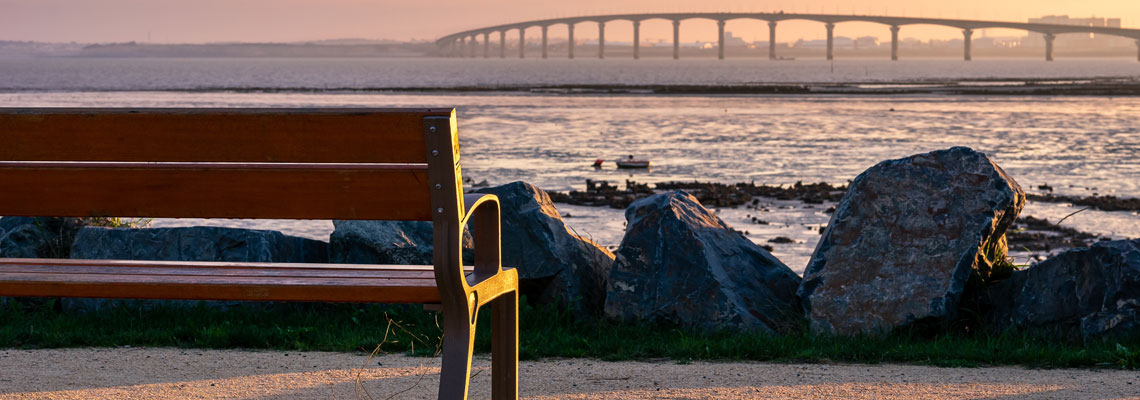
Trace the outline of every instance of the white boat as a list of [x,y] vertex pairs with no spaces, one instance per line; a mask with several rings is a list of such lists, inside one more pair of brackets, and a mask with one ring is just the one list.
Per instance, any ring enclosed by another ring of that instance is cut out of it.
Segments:
[[631,156],[628,158],[615,160],[615,164],[616,164],[618,168],[650,168],[650,160],[641,160],[635,159]]

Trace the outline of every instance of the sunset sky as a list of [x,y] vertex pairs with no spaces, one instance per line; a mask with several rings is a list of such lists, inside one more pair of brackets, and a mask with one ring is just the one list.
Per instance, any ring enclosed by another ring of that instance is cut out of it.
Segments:
[[[0,0],[0,40],[28,40],[58,42],[101,42],[148,41],[163,43],[240,42],[284,42],[341,38],[396,39],[434,39],[448,33],[477,27],[527,20],[569,16],[637,12],[666,12],[689,11],[726,12],[770,11],[875,14],[1019,21],[1048,14],[1067,14],[1073,17],[1122,17],[1125,27],[1140,27],[1140,0],[957,0],[810,0],[752,1],[720,0],[689,1],[673,0],[581,0],[558,2],[526,0],[165,0]],[[779,41],[822,38],[825,32],[819,23],[800,21],[781,23]],[[690,20],[682,24],[682,41],[714,40],[716,29],[714,21]],[[890,37],[886,26],[866,23],[839,23],[835,35]],[[726,29],[748,40],[767,40],[767,26],[758,21],[730,21]],[[901,37],[934,38],[960,38],[960,33],[952,28],[904,27]],[[669,21],[655,20],[642,23],[642,37],[648,40],[672,38]],[[630,41],[632,26],[626,21],[607,24],[608,41]],[[581,39],[596,38],[598,28],[591,24],[578,25],[576,36]],[[991,36],[1022,36],[1025,32],[992,30],[984,33]],[[566,37],[565,25],[550,28],[551,37]],[[535,27],[528,37],[536,38],[539,32]]]

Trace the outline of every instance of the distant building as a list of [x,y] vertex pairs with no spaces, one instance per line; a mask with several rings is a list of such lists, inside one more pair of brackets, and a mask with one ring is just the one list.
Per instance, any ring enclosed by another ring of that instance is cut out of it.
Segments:
[[[615,47],[632,47],[632,41],[622,41],[606,40],[605,45]],[[595,39],[590,40],[579,41],[579,43],[590,46],[595,46],[599,45],[599,40]]]
[[870,49],[877,48],[880,44],[878,38],[873,36],[865,36],[854,39],[854,47],[857,49]]
[[972,45],[978,48],[1017,48],[1022,46],[1024,38],[1022,37],[994,37],[985,35],[983,30],[983,36],[972,38]]
[[[1069,33],[1057,35],[1054,45],[1058,47],[1080,47],[1084,48],[1101,47],[1113,47],[1128,46],[1132,43],[1131,39],[1110,35],[1099,35],[1088,33]],[[1050,15],[1037,18],[1029,18],[1027,22],[1032,23],[1118,28],[1122,27],[1121,18],[1100,18],[1096,17],[1084,18],[1071,18],[1067,15]],[[1030,32],[1021,45],[1028,47],[1045,47],[1044,35],[1040,33]]]
[[[827,44],[827,39],[811,40],[806,40],[800,39],[794,43],[793,47],[798,48],[826,48]],[[839,36],[833,38],[833,44],[834,48],[853,48],[855,41],[847,37]]]
[[924,47],[924,43],[919,39],[911,37],[907,37],[900,40],[900,47]]
[[748,44],[743,38],[734,36],[732,32],[726,30],[725,35],[725,43],[726,47],[748,47]]

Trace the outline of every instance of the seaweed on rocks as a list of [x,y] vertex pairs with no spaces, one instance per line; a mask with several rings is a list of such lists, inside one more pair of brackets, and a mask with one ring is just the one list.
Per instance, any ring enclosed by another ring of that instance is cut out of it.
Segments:
[[1140,211],[1140,198],[1123,198],[1110,195],[1100,196],[1095,194],[1091,196],[1084,197],[1063,195],[1045,194],[1027,194],[1028,200],[1055,203],[1070,203],[1079,206],[1084,206],[1103,211]]
[[1087,247],[1099,241],[1104,241],[1109,239],[1053,223],[1045,219],[1037,218],[1030,216],[1025,216],[1017,219],[1012,227],[1006,234],[1009,250],[1041,251],[1050,252],[1054,250],[1081,247]]
[[621,190],[605,181],[597,181],[586,179],[586,191],[571,191],[567,193],[553,191],[547,192],[553,202],[575,205],[594,206],[607,206],[617,209],[624,209],[635,200],[653,195],[653,190],[649,188],[647,184],[639,184],[633,181],[627,180],[625,189]]
[[805,184],[800,182],[790,185],[758,185],[754,182],[729,184],[710,182],[667,182],[657,183],[652,186],[629,180],[625,181],[625,189],[621,190],[605,181],[586,180],[586,191],[549,192],[553,201],[567,204],[593,206],[608,206],[619,209],[624,209],[635,200],[653,195],[656,191],[677,190],[684,190],[698,199],[704,205],[714,207],[731,207],[752,203],[754,197],[767,197],[782,200],[798,200],[810,204],[821,204],[826,201],[836,202],[846,193],[846,185],[833,185],[826,183]]

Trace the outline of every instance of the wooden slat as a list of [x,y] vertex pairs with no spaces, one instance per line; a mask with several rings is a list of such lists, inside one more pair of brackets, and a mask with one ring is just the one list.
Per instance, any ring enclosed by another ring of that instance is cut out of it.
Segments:
[[219,262],[29,259],[0,259],[0,296],[28,296],[209,300],[239,300],[438,303],[440,298],[430,266],[322,264],[241,263]]
[[271,279],[251,277],[109,275],[78,275],[27,273],[0,274],[0,294],[7,296],[68,297],[155,299],[280,301],[353,302],[424,303],[440,303],[439,292],[433,279],[352,279],[330,278],[277,278]]
[[0,265],[0,274],[11,273],[29,273],[79,275],[135,275],[158,276],[205,276],[228,277],[300,278],[318,277],[327,278],[366,279],[434,279],[434,273],[430,267],[423,270],[361,270],[267,268],[224,268],[220,269],[187,267],[138,267],[75,265]]
[[[354,264],[310,263],[277,263],[255,262],[203,261],[176,261],[142,260],[74,259],[38,258],[0,258],[0,268],[4,265],[58,265],[128,267],[164,267],[187,268],[211,268],[216,269],[233,268],[294,269],[372,270],[393,271],[413,271],[432,270],[433,266],[429,265]],[[471,272],[474,268],[468,265],[463,267],[466,272]]]
[[47,161],[160,161],[281,162],[426,163],[423,133],[423,118],[429,116],[453,116],[453,109],[132,109],[43,108],[0,108],[0,160]]
[[221,218],[348,219],[382,220],[431,220],[426,164],[365,164],[327,165],[270,163],[260,164],[200,163],[64,163],[0,162],[0,186],[7,190],[0,198],[0,216],[78,216]]
[[[246,263],[134,261],[112,260],[25,259],[4,259],[0,264],[0,273],[87,274],[201,276],[267,277],[324,277],[366,279],[434,279],[434,268],[429,265],[373,265],[325,264]],[[467,267],[466,272],[471,273],[471,268]]]

